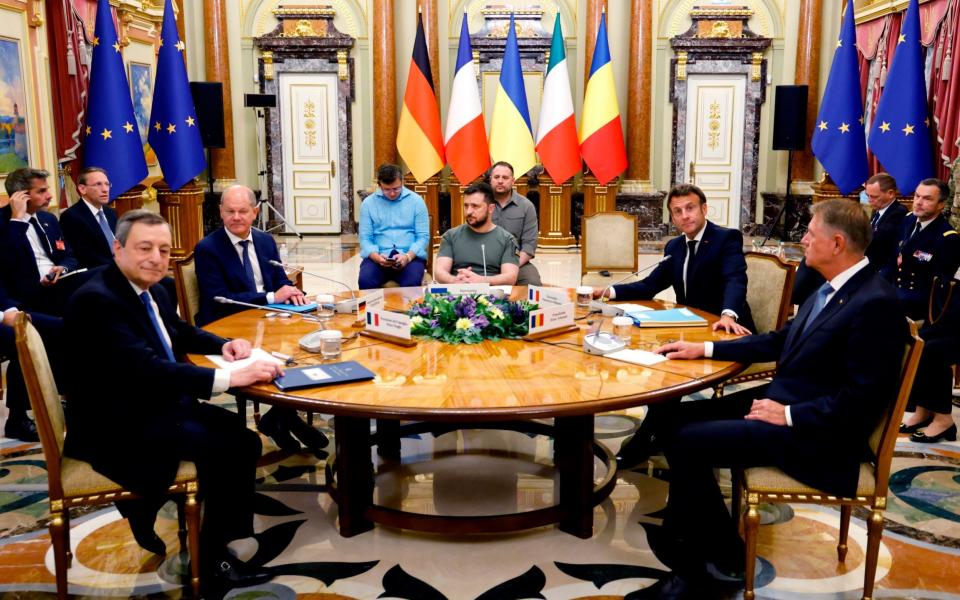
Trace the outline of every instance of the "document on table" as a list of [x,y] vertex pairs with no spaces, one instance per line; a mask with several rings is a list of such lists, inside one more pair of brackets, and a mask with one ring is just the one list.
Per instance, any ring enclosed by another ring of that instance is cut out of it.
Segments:
[[273,356],[268,352],[259,347],[253,349],[250,356],[244,359],[233,361],[228,361],[221,355],[207,355],[206,357],[214,363],[220,368],[230,371],[241,369],[256,361],[268,361],[283,365],[285,362]]
[[628,349],[625,349],[606,354],[603,357],[644,366],[651,366],[668,360],[665,356],[655,353],[643,350]]

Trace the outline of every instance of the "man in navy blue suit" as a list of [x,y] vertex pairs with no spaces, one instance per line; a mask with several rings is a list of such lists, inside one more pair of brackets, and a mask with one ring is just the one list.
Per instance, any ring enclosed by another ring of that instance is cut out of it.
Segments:
[[896,258],[902,223],[907,214],[906,208],[897,201],[897,187],[895,179],[887,173],[878,173],[868,179],[864,186],[866,195],[873,212],[871,216],[872,240],[865,253],[871,264],[889,282],[896,267]]
[[[306,302],[303,292],[294,286],[281,267],[273,265],[271,261],[281,261],[273,236],[252,227],[259,212],[253,190],[243,185],[235,185],[224,190],[221,199],[220,212],[224,227],[213,232],[198,243],[195,249],[195,262],[200,294],[200,309],[194,322],[200,327],[222,317],[245,310],[242,306],[218,303],[213,300],[219,296],[238,301],[260,305],[279,303],[302,305]],[[283,450],[300,450],[300,444],[291,436],[291,432],[315,452],[328,444],[323,434],[300,420],[294,410],[281,407],[272,407],[260,420],[258,427],[261,432],[273,438]]]
[[[721,328],[730,333],[748,334],[755,328],[746,298],[747,277],[742,234],[738,230],[721,227],[707,221],[707,202],[704,194],[696,185],[680,184],[671,189],[667,197],[667,204],[673,223],[682,234],[665,244],[664,255],[670,258],[663,261],[643,280],[629,284],[612,286],[605,294],[611,298],[626,300],[648,300],[672,285],[678,302],[722,317],[714,326],[714,331]],[[598,298],[605,290],[596,290],[593,295]]]
[[65,241],[56,217],[45,210],[52,197],[47,180],[49,175],[46,171],[28,168],[11,171],[4,183],[11,202],[0,210],[0,281],[17,306],[25,310],[34,310],[53,315],[61,315],[67,299],[82,282],[77,276],[61,281],[61,278],[78,268],[78,264]]
[[868,438],[890,402],[894,401],[907,333],[906,319],[891,285],[869,268],[864,252],[870,240],[870,222],[860,205],[843,200],[833,200],[813,205],[810,226],[802,241],[807,264],[824,276],[826,283],[802,305],[796,318],[779,331],[714,343],[673,342],[655,350],[671,359],[713,358],[745,363],[778,361],[778,372],[770,383],[726,397],[721,401],[684,402],[675,422],[663,428],[671,480],[662,534],[676,576],[649,589],[641,598],[703,598],[715,584],[706,574],[710,562],[720,573],[735,574],[743,571],[744,547],[735,522],[727,510],[713,469],[729,467],[776,466],[803,483],[837,496],[852,496],[856,490],[860,463],[869,456]]
[[77,180],[77,188],[82,198],[60,214],[60,224],[64,235],[80,266],[84,268],[92,268],[113,263],[113,251],[112,246],[117,219],[116,211],[109,206],[111,185],[106,171],[98,167],[86,167],[79,172]]

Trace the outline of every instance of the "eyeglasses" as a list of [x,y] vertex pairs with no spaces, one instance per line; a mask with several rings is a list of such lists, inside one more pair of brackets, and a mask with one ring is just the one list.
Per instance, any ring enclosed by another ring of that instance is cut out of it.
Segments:
[[112,183],[110,182],[96,182],[98,183],[87,184],[86,183],[87,187],[92,187],[96,188],[105,187],[108,189],[112,189]]

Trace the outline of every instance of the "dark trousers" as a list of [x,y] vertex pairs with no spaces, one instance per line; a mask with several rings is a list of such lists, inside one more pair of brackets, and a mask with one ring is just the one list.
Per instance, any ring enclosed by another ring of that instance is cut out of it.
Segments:
[[[201,543],[204,564],[221,556],[228,542],[253,535],[253,510],[257,461],[261,454],[261,442],[258,434],[248,429],[237,420],[235,413],[207,403],[196,403],[168,436],[170,451],[178,453],[178,459],[195,462],[198,474],[200,496],[204,503]],[[157,511],[166,501],[165,496],[116,503],[124,517],[154,520]]]
[[[30,407],[29,401],[16,349],[14,328],[0,324],[0,353],[10,360],[7,371],[6,405],[11,414],[25,413]],[[54,375],[58,376],[62,366],[59,353],[62,322],[60,318],[38,313],[31,313],[32,322],[43,340]]]
[[952,412],[953,375],[951,366],[960,362],[960,339],[950,331],[933,327],[926,327],[919,333],[925,343],[908,404],[908,411],[914,411],[919,406],[936,413],[947,414]]
[[389,281],[394,281],[401,287],[416,287],[422,285],[425,268],[425,261],[417,257],[402,269],[396,269],[388,267],[383,267],[368,258],[363,258],[360,267],[358,289],[374,289],[381,288]]

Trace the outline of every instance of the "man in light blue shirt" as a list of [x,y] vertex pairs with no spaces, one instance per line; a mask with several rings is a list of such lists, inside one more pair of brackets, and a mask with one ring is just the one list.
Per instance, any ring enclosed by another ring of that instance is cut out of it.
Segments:
[[397,165],[385,164],[379,167],[377,178],[379,190],[366,198],[361,205],[359,229],[360,253],[362,260],[360,267],[358,287],[362,289],[380,288],[391,279],[402,287],[418,286],[422,284],[429,240],[429,220],[426,206],[422,197],[403,186],[402,171]]

